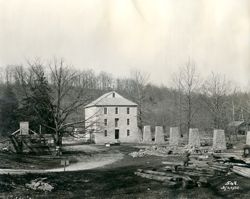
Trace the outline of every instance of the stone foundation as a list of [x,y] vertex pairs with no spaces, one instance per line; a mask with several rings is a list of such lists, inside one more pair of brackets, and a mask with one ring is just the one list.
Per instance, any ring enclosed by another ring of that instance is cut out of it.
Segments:
[[250,145],[250,131],[247,132],[246,140],[246,144],[249,145]]
[[200,141],[199,130],[196,128],[192,128],[194,129],[189,129],[189,134],[188,145],[191,146],[196,147],[200,147]]
[[143,133],[143,142],[146,143],[151,143],[152,141],[151,127],[149,126],[144,126]]
[[171,127],[170,130],[170,134],[169,145],[173,146],[177,146],[179,143],[180,136],[179,129],[178,127]]
[[156,126],[155,129],[155,143],[157,144],[161,144],[165,142],[164,138],[163,127],[161,126]]
[[213,149],[216,150],[225,150],[226,148],[226,142],[224,130],[216,129],[215,128],[213,135]]

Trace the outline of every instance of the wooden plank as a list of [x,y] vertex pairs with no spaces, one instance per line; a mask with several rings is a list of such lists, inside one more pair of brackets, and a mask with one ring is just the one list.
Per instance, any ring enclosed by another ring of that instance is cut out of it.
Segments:
[[28,130],[30,131],[36,135],[40,135],[34,131],[30,129]]
[[150,174],[164,176],[170,176],[166,174],[168,173],[165,172],[162,172],[149,170],[139,170],[137,171]]
[[168,180],[175,181],[179,181],[183,180],[188,181],[192,181],[192,180],[189,176],[176,174],[172,173],[168,173],[156,171],[148,170],[143,170],[139,169],[137,173],[136,171],[135,174],[142,177],[159,181],[163,181],[161,182]]
[[232,169],[233,172],[244,177],[250,178],[250,168],[240,167],[236,166],[235,165]]
[[156,175],[145,173],[139,172],[135,172],[135,175],[145,178],[154,180],[162,182],[169,181],[173,179],[173,177],[166,176],[162,176]]
[[209,166],[213,167],[212,168],[227,169],[231,166],[230,165],[224,166],[226,165],[213,164]]
[[215,172],[211,169],[207,170],[193,169],[178,169],[179,172],[196,172],[202,174],[208,174],[209,175],[214,173]]
[[20,133],[20,129],[17,130],[10,135],[13,136],[17,134],[19,131]]
[[224,172],[225,173],[229,171],[227,169],[223,169],[215,167],[212,166],[213,169],[217,171]]
[[184,164],[184,162],[175,162],[163,161],[162,164],[172,166],[183,166]]
[[241,154],[239,153],[213,153],[212,156],[216,158],[229,158],[242,159]]
[[214,175],[215,174],[210,174],[198,172],[192,171],[194,172],[186,171],[181,171],[183,172],[179,172],[181,173],[188,176],[200,176],[209,177],[213,177]]

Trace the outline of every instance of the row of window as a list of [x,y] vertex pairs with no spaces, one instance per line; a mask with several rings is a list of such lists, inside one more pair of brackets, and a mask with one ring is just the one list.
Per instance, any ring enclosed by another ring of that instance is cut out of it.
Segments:
[[[107,134],[107,130],[104,130],[104,136],[107,137],[108,133]],[[127,130],[127,136],[130,136],[130,130]]]
[[[119,118],[115,118],[115,127],[118,127],[118,124]],[[104,125],[107,126],[108,124],[108,120],[106,119],[104,119]],[[127,119],[127,125],[130,125],[130,119]]]
[[[107,114],[108,112],[108,108],[106,107],[104,107],[104,114]],[[115,107],[115,114],[118,114],[119,112],[119,111],[118,107]],[[128,106],[126,110],[128,111],[126,111],[128,115],[129,113],[130,115],[130,109]]]

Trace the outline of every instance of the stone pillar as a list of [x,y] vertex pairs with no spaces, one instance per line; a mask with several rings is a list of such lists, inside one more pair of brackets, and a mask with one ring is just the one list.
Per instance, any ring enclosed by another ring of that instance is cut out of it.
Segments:
[[161,126],[156,126],[155,129],[155,142],[156,144],[160,144],[165,142],[164,138],[163,127]]
[[226,142],[224,130],[218,129],[214,129],[213,138],[213,149],[216,150],[225,150],[226,148]]
[[144,126],[143,133],[143,142],[146,143],[151,143],[152,141],[151,127],[149,126]]
[[246,144],[249,145],[250,145],[250,131],[247,132],[246,140]]
[[199,132],[197,128],[193,128],[189,129],[189,134],[188,145],[191,146],[196,147],[200,147],[200,139]]
[[173,146],[177,146],[179,143],[180,136],[179,129],[178,127],[171,127],[170,130],[170,134],[169,145]]

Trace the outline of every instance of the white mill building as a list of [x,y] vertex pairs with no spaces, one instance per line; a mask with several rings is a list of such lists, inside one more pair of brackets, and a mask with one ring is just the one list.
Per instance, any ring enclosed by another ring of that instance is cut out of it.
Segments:
[[131,143],[135,142],[139,142],[139,136],[137,122],[137,104],[127,99],[120,95],[116,92],[112,91],[103,95],[97,99],[86,106],[85,107],[85,126],[88,132],[91,132],[92,138],[94,142],[98,144],[112,142],[118,142],[116,141]]

